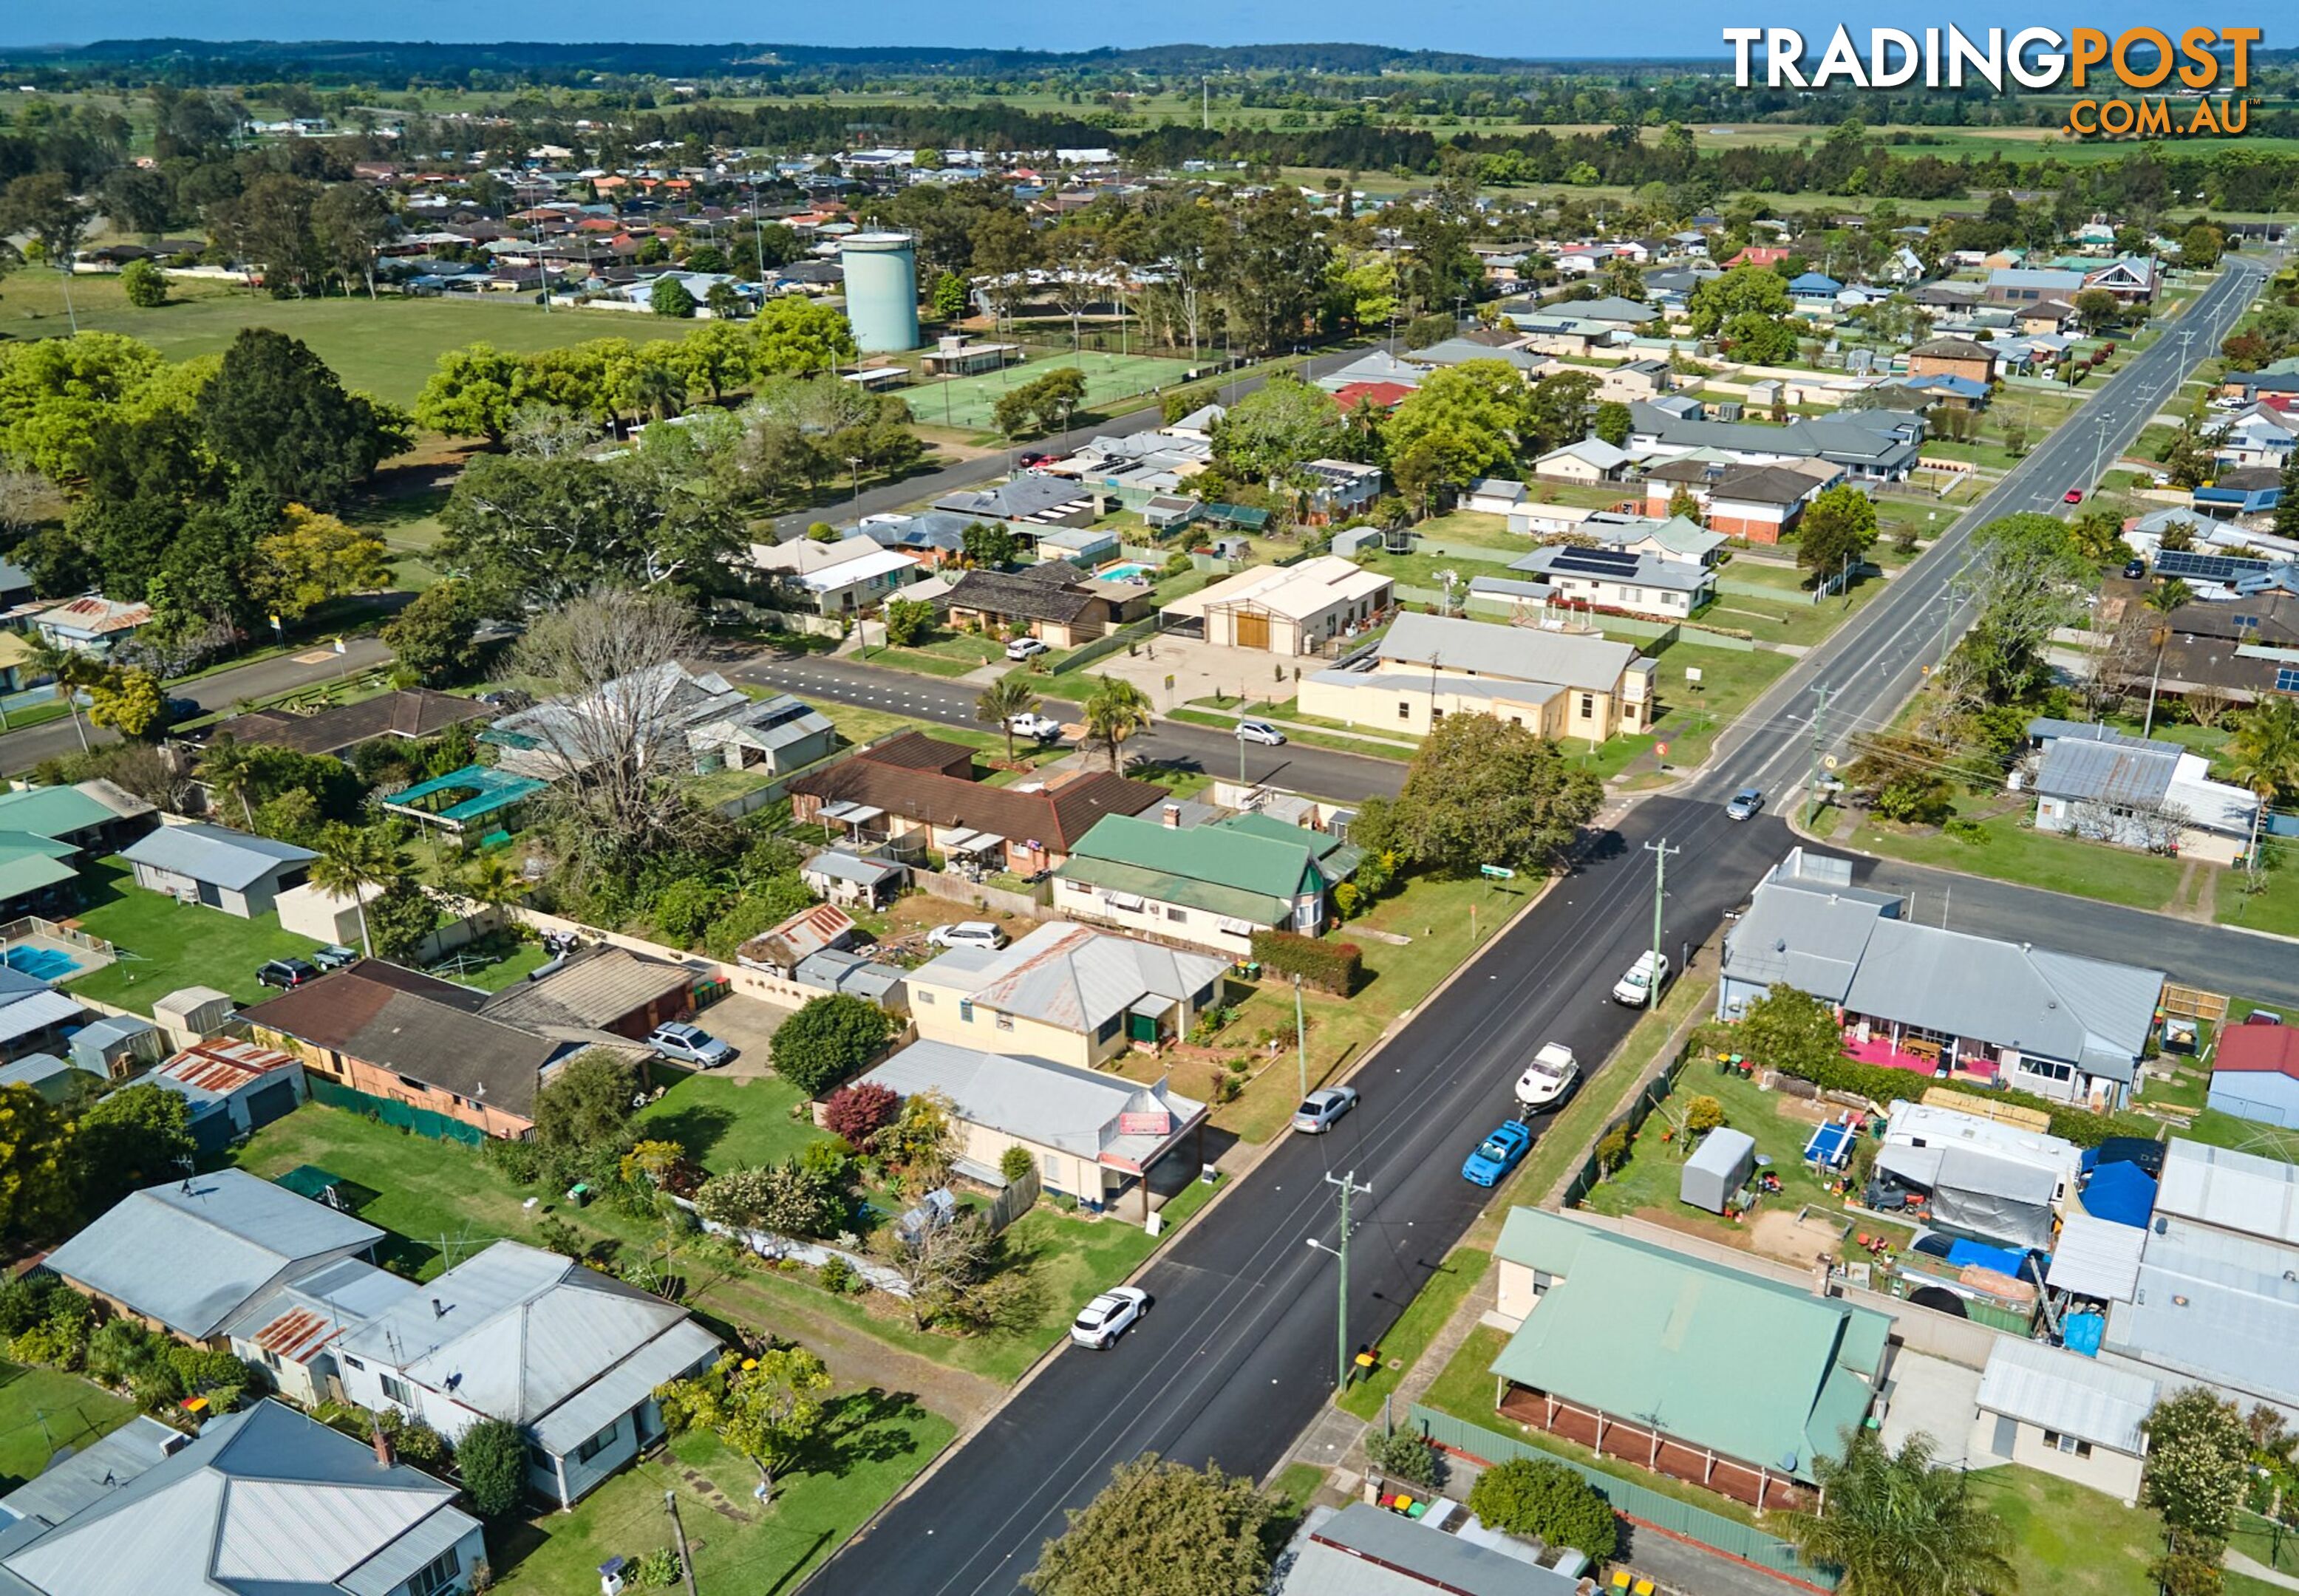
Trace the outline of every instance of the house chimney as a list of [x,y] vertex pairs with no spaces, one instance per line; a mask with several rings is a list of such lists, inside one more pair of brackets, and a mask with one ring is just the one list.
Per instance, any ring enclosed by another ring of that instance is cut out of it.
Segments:
[[394,1460],[391,1444],[381,1427],[379,1418],[371,1415],[370,1423],[372,1443],[377,1460],[381,1467],[389,1468],[394,1465]]
[[1177,803],[1168,802],[1162,806],[1161,815],[1164,825],[1168,828],[1178,829],[1181,823],[1181,808]]

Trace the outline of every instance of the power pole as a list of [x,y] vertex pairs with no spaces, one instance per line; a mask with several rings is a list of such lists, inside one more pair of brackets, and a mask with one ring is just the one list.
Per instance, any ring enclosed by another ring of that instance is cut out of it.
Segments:
[[1326,1182],[1338,1187],[1338,1246],[1329,1246],[1312,1236],[1305,1239],[1310,1248],[1332,1253],[1339,1261],[1337,1296],[1337,1349],[1336,1394],[1347,1388],[1351,1355],[1348,1327],[1348,1251],[1352,1231],[1350,1200],[1354,1194],[1371,1194],[1372,1187],[1356,1183],[1353,1170],[1343,1176],[1324,1175]]
[[1299,974],[1296,972],[1292,979],[1296,1012],[1297,1033],[1297,1057],[1299,1072],[1301,1097],[1306,1099],[1307,1093],[1306,1065],[1306,1027],[1304,1016],[1301,980]]
[[1651,979],[1647,983],[1646,1006],[1649,1009],[1658,1005],[1661,984],[1660,974],[1664,905],[1665,857],[1682,851],[1681,848],[1669,848],[1664,836],[1656,841],[1644,844],[1645,849],[1654,855],[1656,861]]
[[1813,690],[1819,699],[1813,723],[1813,739],[1807,794],[1807,823],[1816,814],[1820,804],[1820,780],[1826,738],[1825,729],[1828,699],[1830,689],[1825,682],[1814,685]]
[[677,1506],[675,1492],[668,1489],[664,1493],[666,1509],[673,1526],[677,1546],[685,1592],[685,1596],[697,1596],[693,1564]]

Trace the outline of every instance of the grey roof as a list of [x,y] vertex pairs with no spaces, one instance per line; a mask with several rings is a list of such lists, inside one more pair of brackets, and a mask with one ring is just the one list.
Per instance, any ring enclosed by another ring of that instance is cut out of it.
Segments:
[[[1548,579],[1569,576],[1692,593],[1711,586],[1714,577],[1705,566],[1664,558],[1649,553],[1608,556],[1602,566],[1589,558],[1589,552],[1570,544],[1551,544],[1510,562],[1508,568]],[[1633,565],[1614,566],[1613,562],[1624,558],[1632,559]]]
[[2105,1302],[2131,1299],[2148,1232],[2144,1228],[2092,1216],[2071,1203],[2063,1217],[2062,1231],[2054,1245],[2046,1277],[2048,1286]]
[[1705,563],[1706,557],[1729,541],[1726,535],[1705,528],[1683,516],[1659,517],[1617,515],[1612,512],[1598,512],[1582,520],[1578,530],[1612,547],[1630,547],[1650,540],[1680,562]]
[[964,529],[972,523],[967,517],[945,511],[929,510],[892,520],[874,520],[859,525],[859,532],[882,546],[899,549],[929,548],[953,552],[962,548]]
[[1542,370],[1553,363],[1548,357],[1521,349],[1493,347],[1463,338],[1449,338],[1419,350],[1408,351],[1403,359],[1418,366],[1450,367],[1472,360],[1498,360],[1526,372]]
[[[502,1240],[427,1283],[422,1289],[346,1334],[343,1352],[388,1369],[480,1412],[522,1426],[555,1452],[577,1445],[659,1384],[685,1371],[717,1350],[718,1342],[677,1307],[555,1253]],[[631,1368],[652,1377],[624,1406],[606,1414],[592,1387],[609,1381],[608,1398],[621,1394],[631,1384]]]
[[844,992],[883,1005],[890,994],[907,984],[908,972],[899,966],[873,962],[862,955],[841,949],[825,948],[803,957],[793,969],[792,977],[798,984],[824,991]]
[[58,1024],[68,1022],[86,1012],[84,1005],[63,992],[47,988],[43,982],[38,991],[27,992],[0,1006],[0,1043],[5,1043]]
[[1342,368],[1316,379],[1316,385],[1332,393],[1358,383],[1392,383],[1416,387],[1428,375],[1423,368],[1376,348]]
[[1983,1411],[2002,1414],[2097,1445],[2137,1456],[2146,1451],[2142,1425],[2153,1408],[2161,1387],[2154,1379],[2100,1364],[2096,1359],[2029,1341],[1998,1336],[1993,1343],[1979,1391],[1978,1405]]
[[1074,481],[1036,474],[1025,474],[990,489],[957,492],[934,501],[934,509],[972,517],[985,517],[997,519],[1025,520],[1091,495]]
[[968,991],[976,1005],[1071,1031],[1089,1032],[1149,997],[1177,1002],[1204,991],[1221,977],[1228,959],[1180,950],[1058,921],[1041,926],[1004,949],[956,948],[912,973],[911,985],[946,987]]
[[2299,1246],[2299,1167],[2251,1154],[2176,1137],[2168,1145],[2154,1211],[2227,1230]]
[[234,1168],[132,1193],[46,1258],[46,1267],[197,1340],[214,1336],[256,1295],[282,1280],[372,1245],[384,1231]]
[[932,1041],[919,1041],[901,1049],[863,1079],[907,1096],[938,1090],[950,1098],[958,1116],[967,1121],[1095,1162],[1108,1154],[1140,1157],[1154,1150],[1166,1137],[1119,1134],[1120,1114],[1165,1110],[1178,1131],[1203,1115],[1205,1105],[1172,1092],[1163,1081],[1147,1087],[1033,1057],[1000,1055]]
[[319,856],[311,849],[203,822],[162,826],[120,851],[124,859],[235,890],[241,890],[286,866],[307,863]]
[[1481,575],[1472,578],[1467,591],[1473,595],[1488,595],[1544,601],[1555,597],[1556,590],[1548,583]]
[[381,1313],[417,1289],[415,1282],[354,1257],[339,1260],[305,1274],[257,1300],[223,1329],[223,1335],[259,1345],[295,1362],[308,1362],[349,1328]]
[[1579,1587],[1576,1578],[1534,1562],[1529,1545],[1519,1555],[1437,1529],[1366,1502],[1354,1502],[1312,1526],[1277,1591],[1277,1596],[1424,1596],[1434,1591],[1458,1596],[1570,1596]]
[[2073,721],[2048,716],[2035,716],[2028,723],[2024,732],[2031,741],[2044,745],[2061,739],[2078,739],[2121,747],[2179,750],[2179,745],[2162,740],[2144,739],[2117,732],[2102,724]]
[[52,1529],[30,1520],[12,1527],[0,1566],[19,1591],[79,1596],[381,1596],[406,1576],[381,1584],[382,1573],[420,1552],[425,1562],[478,1531],[477,1522],[452,1507],[453,1489],[410,1467],[379,1463],[369,1445],[268,1400],[247,1410],[212,1420],[199,1438],[87,1505]]
[[1583,319],[1617,323],[1641,324],[1659,318],[1663,313],[1652,306],[1615,295],[1608,295],[1592,300],[1568,302],[1566,307],[1571,314]]
[[[1523,682],[1511,679],[1447,676],[1440,678],[1440,690],[1448,696],[1523,705],[1544,704],[1567,689],[1555,682]],[[1430,681],[1425,667],[1417,673],[1408,669],[1384,671],[1324,670],[1315,674],[1312,679],[1327,683],[1406,694],[1424,693],[1430,690]],[[1493,591],[1473,583],[1473,591]],[[1542,589],[1542,584],[1523,583],[1527,589]],[[1477,583],[1489,583],[1498,579],[1478,578]]]
[[1897,470],[1912,463],[1919,451],[1914,443],[1856,425],[1827,418],[1804,418],[1783,426],[1696,419],[1673,414],[1666,402],[1631,401],[1633,432],[1683,450],[1705,447],[1791,458],[1818,458],[1842,464],[1858,464],[1880,470]]
[[53,1527],[140,1476],[192,1439],[183,1432],[141,1413],[120,1428],[54,1463],[35,1478],[0,1499],[0,1509],[20,1519],[31,1518]]
[[2190,1376],[2270,1397],[2287,1406],[2299,1401],[2299,1369],[2290,1352],[2299,1342],[2299,1248],[2206,1228],[2159,1212],[2150,1229],[2131,1299],[2112,1302],[2104,1345],[2107,1350]]
[[735,741],[763,751],[778,750],[834,731],[834,724],[826,715],[790,694],[776,694],[745,705],[688,732],[690,746],[701,748]]
[[1721,972],[1727,980],[1767,987],[1780,981],[1831,1004],[1844,1003],[1876,924],[1888,914],[1896,914],[1898,899],[1852,887],[1820,888],[1792,881],[1767,881],[1756,888],[1747,913],[1726,932]]
[[1591,635],[1537,632],[1469,620],[1408,613],[1398,616],[1377,646],[1377,657],[1387,664],[1429,666],[1433,657],[1438,666],[1512,681],[1610,690],[1636,652],[1634,646]]
[[2179,765],[2179,750],[2058,736],[2047,743],[2035,782],[2036,792],[2046,797],[2134,806],[2161,805],[2167,798]]
[[46,1082],[61,1076],[90,1074],[50,1053],[32,1053],[0,1067],[0,1087],[23,1085],[38,1088]]
[[1780,466],[1757,466],[1730,468],[1714,483],[1712,497],[1739,501],[1785,505],[1797,503],[1810,495],[1817,485],[1813,479],[1801,471]]

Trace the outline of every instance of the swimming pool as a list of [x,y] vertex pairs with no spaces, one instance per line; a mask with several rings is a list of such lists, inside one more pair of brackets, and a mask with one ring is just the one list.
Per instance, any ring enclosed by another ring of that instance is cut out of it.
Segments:
[[4,957],[6,965],[12,970],[43,980],[62,981],[79,972],[81,967],[79,962],[62,951],[44,947],[17,947],[7,949]]
[[1129,562],[1105,568],[1096,574],[1099,579],[1108,581],[1141,583],[1145,584],[1153,583],[1157,576],[1157,568],[1137,562]]

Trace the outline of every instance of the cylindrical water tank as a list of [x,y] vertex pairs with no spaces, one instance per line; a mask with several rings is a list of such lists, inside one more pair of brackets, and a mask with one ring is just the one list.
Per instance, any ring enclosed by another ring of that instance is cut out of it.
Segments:
[[844,280],[847,315],[859,349],[867,352],[897,352],[915,349],[919,342],[915,248],[914,237],[905,232],[857,233],[841,240],[840,252]]

